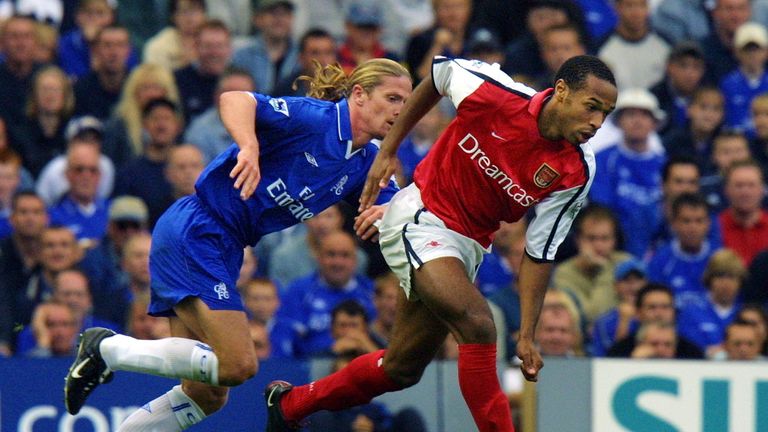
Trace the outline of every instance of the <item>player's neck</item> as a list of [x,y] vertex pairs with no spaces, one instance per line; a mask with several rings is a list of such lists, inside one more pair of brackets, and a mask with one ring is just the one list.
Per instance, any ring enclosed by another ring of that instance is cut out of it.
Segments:
[[557,110],[556,103],[550,96],[544,103],[544,105],[537,120],[537,125],[539,133],[542,137],[548,140],[555,141],[562,139],[563,135],[560,129],[560,126],[557,120]]

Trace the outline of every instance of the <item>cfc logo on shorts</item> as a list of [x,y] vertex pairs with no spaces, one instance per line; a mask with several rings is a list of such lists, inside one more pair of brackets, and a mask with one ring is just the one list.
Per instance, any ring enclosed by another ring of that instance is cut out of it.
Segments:
[[230,297],[226,284],[223,282],[221,282],[217,284],[213,288],[217,295],[219,300],[225,299],[229,299]]

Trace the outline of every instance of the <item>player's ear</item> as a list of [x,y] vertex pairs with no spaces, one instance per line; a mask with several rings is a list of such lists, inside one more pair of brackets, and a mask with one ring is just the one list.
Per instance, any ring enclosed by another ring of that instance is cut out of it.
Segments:
[[555,82],[554,89],[554,97],[558,102],[562,103],[568,95],[570,89],[564,80],[560,79]]
[[352,88],[350,95],[351,102],[361,106],[367,95],[367,93],[363,87],[359,84],[355,84]]

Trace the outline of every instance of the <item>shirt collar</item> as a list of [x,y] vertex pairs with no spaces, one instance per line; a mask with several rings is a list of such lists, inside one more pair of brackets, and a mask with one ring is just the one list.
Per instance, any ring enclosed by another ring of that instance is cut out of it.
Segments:
[[537,93],[533,95],[530,101],[528,109],[529,113],[533,116],[538,119],[539,116],[547,100],[552,96],[554,92],[554,88],[549,88],[545,90]]
[[337,121],[338,135],[339,139],[342,143],[346,142],[346,147],[345,158],[350,159],[355,154],[364,149],[364,147],[353,151],[352,144],[353,144],[352,137],[353,139],[352,133],[350,115],[348,103],[346,99],[342,99],[336,103],[337,115]]
[[345,141],[352,140],[352,134],[350,116],[349,107],[346,99],[342,99],[336,103],[337,114],[337,118],[338,136],[340,141]]

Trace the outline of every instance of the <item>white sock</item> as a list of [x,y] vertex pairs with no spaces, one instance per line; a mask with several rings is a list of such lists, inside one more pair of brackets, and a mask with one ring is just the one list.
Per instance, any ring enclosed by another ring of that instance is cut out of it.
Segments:
[[196,340],[174,337],[157,340],[140,340],[127,336],[118,334],[104,339],[101,343],[99,348],[103,358],[108,367],[113,370],[125,370],[152,374],[172,378],[187,379],[218,386],[218,359],[209,346]]
[[118,432],[179,432],[203,420],[206,416],[196,403],[183,392],[180,385],[176,385],[173,389],[145,405],[130,415],[118,428]]

